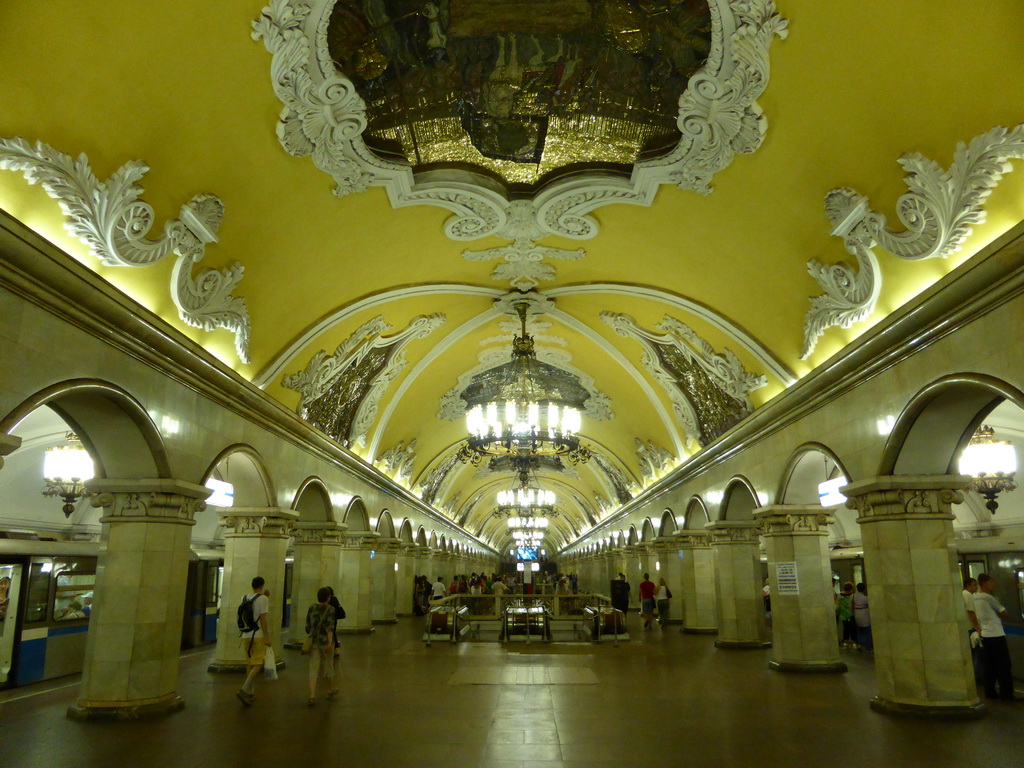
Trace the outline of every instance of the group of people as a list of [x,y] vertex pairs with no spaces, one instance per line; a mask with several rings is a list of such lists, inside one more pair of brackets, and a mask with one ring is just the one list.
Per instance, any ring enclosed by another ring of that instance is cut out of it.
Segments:
[[[329,687],[327,698],[332,701],[339,693],[336,681],[336,661],[339,655],[337,640],[337,622],[344,617],[344,612],[331,586],[324,586],[317,590],[317,601],[308,607],[305,620],[306,643],[302,651],[309,654],[309,706],[315,706],[318,681],[322,675]],[[267,649],[272,647],[273,640],[268,620],[269,608],[269,594],[263,577],[257,576],[251,580],[252,593],[243,597],[243,605],[250,605],[255,629],[242,632],[241,642],[245,651],[247,671],[245,680],[236,693],[237,698],[248,708],[255,700],[255,679],[266,663]]]
[[[658,625],[663,627],[669,622],[670,604],[672,594],[664,577],[660,578],[657,586],[651,581],[649,573],[644,572],[642,581],[639,585],[639,592],[641,604],[640,611],[644,621],[643,630],[648,630],[653,627],[656,612]],[[631,588],[625,574],[619,572],[617,583],[613,584],[611,599],[613,607],[622,611],[624,616],[628,616]]]
[[840,647],[873,653],[873,643],[869,605],[866,585],[862,581],[856,585],[856,592],[852,582],[845,582],[835,596],[835,610],[841,633]]
[[991,575],[983,573],[977,579],[969,578],[964,581],[963,597],[966,613],[971,626],[969,634],[976,679],[984,685],[985,694],[988,699],[999,699],[1005,701],[1018,701],[1014,691],[1011,660],[1002,621],[1009,618],[1009,613],[994,595],[996,583]]
[[426,575],[417,576],[414,580],[413,603],[415,615],[422,616],[428,612],[431,602],[440,600],[453,594],[486,595],[504,595],[516,591],[519,585],[515,577],[503,577],[496,574],[479,574],[473,573],[468,576],[464,574],[454,576],[449,584],[442,575],[433,584]]

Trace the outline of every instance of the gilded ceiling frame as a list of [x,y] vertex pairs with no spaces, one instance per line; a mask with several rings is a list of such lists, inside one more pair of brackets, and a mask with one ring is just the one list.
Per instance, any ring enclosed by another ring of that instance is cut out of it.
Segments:
[[554,277],[553,268],[540,262],[545,258],[581,258],[583,252],[537,246],[537,241],[551,234],[583,241],[598,235],[599,223],[588,214],[609,203],[624,203],[649,206],[663,183],[708,194],[715,174],[729,165],[737,153],[753,153],[761,144],[768,124],[757,101],[769,82],[769,48],[774,37],[786,37],[788,22],[777,13],[774,0],[709,0],[713,29],[711,53],[680,96],[677,123],[681,136],[675,148],[662,157],[635,163],[629,177],[594,170],[547,183],[528,199],[512,201],[500,184],[486,175],[456,170],[414,173],[408,164],[385,160],[371,152],[361,137],[366,127],[365,105],[351,81],[337,72],[327,49],[327,24],[335,0],[272,0],[253,23],[253,39],[261,40],[272,55],[271,78],[276,94],[283,104],[276,132],[285,150],[295,156],[311,156],[315,165],[332,177],[338,197],[363,191],[372,186],[384,186],[394,208],[425,204],[445,208],[453,214],[445,223],[446,236],[462,243],[497,235],[512,245],[470,253],[466,257],[479,260],[505,258],[492,277],[510,280],[513,287],[525,290]]

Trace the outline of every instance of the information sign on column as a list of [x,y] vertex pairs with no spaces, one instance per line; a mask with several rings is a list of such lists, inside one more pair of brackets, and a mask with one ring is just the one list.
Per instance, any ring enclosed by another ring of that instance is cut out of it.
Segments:
[[781,562],[776,564],[778,591],[778,595],[799,595],[799,586],[797,574],[797,566],[796,562]]

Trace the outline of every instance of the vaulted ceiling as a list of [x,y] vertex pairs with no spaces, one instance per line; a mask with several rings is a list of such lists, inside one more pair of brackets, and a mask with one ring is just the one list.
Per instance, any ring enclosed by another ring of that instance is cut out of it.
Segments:
[[[988,134],[1024,118],[1024,8],[1015,0],[995,0],[967,10],[961,1],[840,4],[795,0],[771,2],[593,0],[590,5],[616,55],[648,45],[622,30],[649,28],[653,40],[670,14],[708,14],[709,60],[681,81],[676,145],[617,164],[600,155],[529,184],[502,177],[502,162],[471,168],[463,155],[410,168],[404,158],[372,151],[362,139],[365,105],[324,51],[331,2],[180,1],[172,6],[136,2],[129,12],[95,0],[67,4],[9,0],[0,7],[0,132],[0,205],[287,405],[495,546],[507,545],[502,522],[492,515],[497,491],[514,485],[509,468],[466,467],[452,458],[465,436],[458,395],[474,375],[506,361],[517,322],[512,304],[526,292],[539,358],[570,374],[591,392],[581,434],[596,456],[580,466],[544,464],[538,479],[560,497],[549,540],[552,548],[572,539],[816,366],[1024,217],[1024,178],[1000,175],[1021,152],[1019,134]],[[454,67],[456,42],[495,26],[488,81],[459,85],[479,128],[503,109],[500,98],[526,81],[510,79],[511,49],[532,35],[534,70],[557,78],[552,103],[564,97],[567,54],[544,54],[544,30],[516,24],[537,2],[376,2],[342,3],[372,19],[408,17],[424,68]],[[965,239],[939,251],[899,253],[897,203],[908,190],[907,173],[936,179],[955,162],[958,172],[945,177],[946,190],[986,188],[983,221],[963,221]],[[107,240],[87,230],[104,216],[100,199],[137,228],[108,221]],[[882,233],[861,237],[868,209],[884,215]],[[136,234],[168,246],[150,260],[132,239]],[[560,141],[599,142],[579,124]],[[586,17],[586,0],[550,0]],[[921,163],[897,164],[905,152],[921,153]],[[979,136],[975,154],[954,150]],[[380,43],[375,67],[390,66]]]

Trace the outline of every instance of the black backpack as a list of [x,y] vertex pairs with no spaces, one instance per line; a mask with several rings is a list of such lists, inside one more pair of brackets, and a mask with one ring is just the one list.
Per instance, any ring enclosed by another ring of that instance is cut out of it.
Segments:
[[243,634],[249,632],[255,632],[261,628],[254,614],[254,601],[260,596],[254,594],[242,598],[237,610],[237,624],[239,629]]

